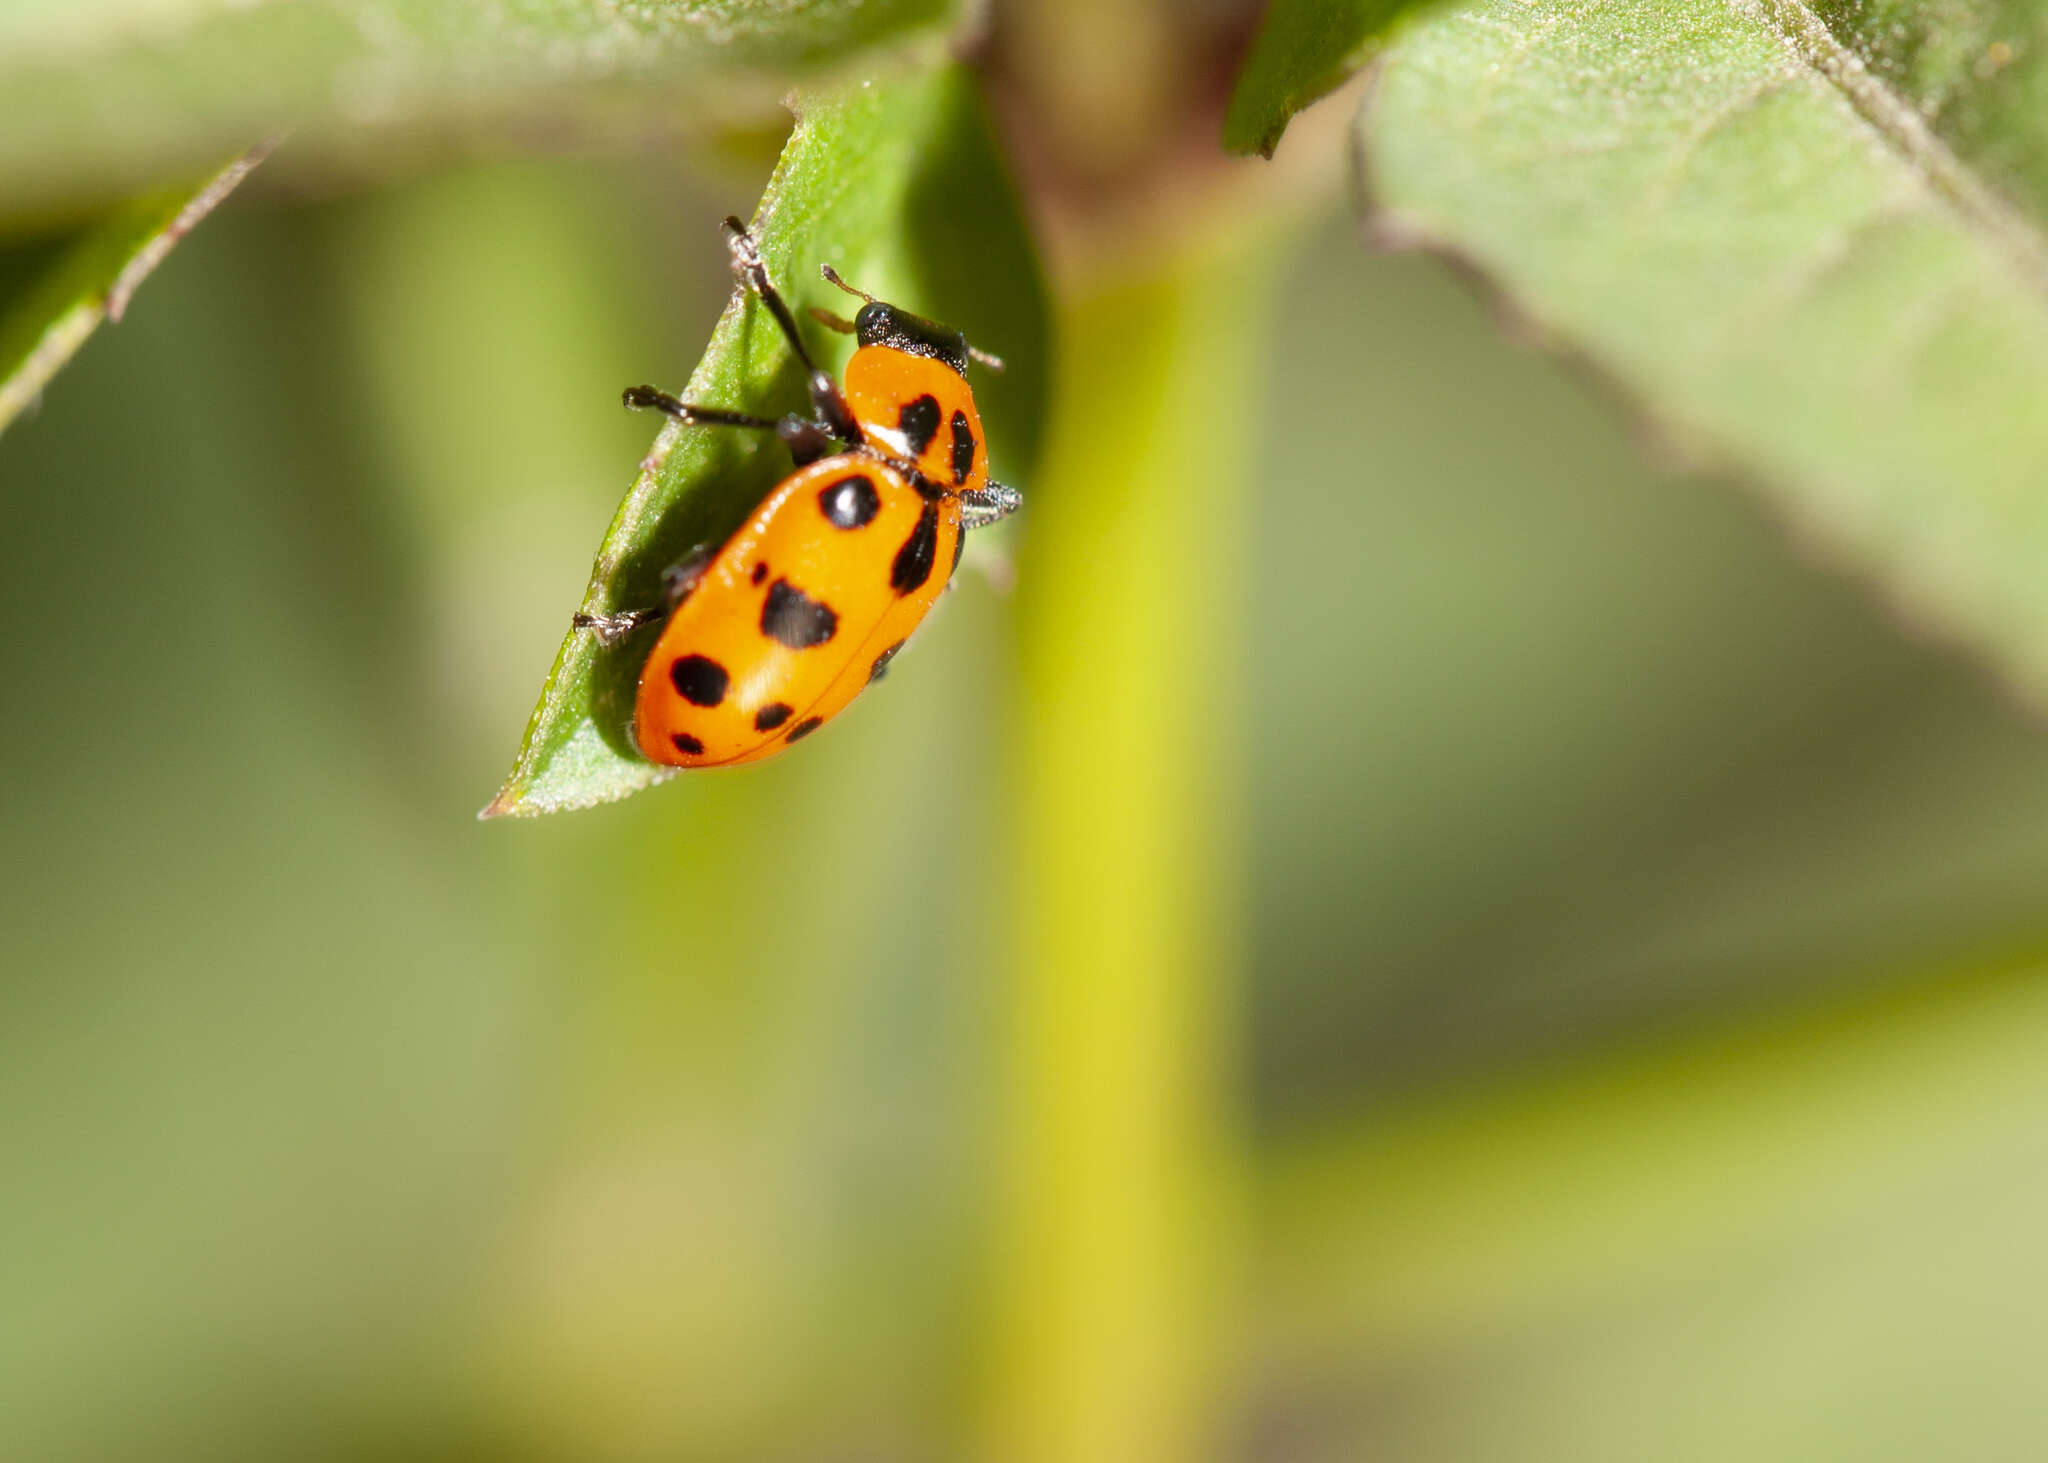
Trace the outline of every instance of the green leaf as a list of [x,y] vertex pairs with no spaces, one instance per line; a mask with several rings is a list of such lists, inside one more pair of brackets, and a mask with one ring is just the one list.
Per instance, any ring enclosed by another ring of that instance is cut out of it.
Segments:
[[[753,220],[767,267],[800,315],[813,303],[837,310],[844,299],[819,280],[818,265],[829,262],[862,288],[965,330],[972,341],[1005,357],[1007,373],[975,382],[997,477],[1027,489],[1046,390],[1047,310],[1035,255],[975,85],[966,71],[951,65],[908,80],[854,84],[800,101],[799,118]],[[664,427],[601,546],[581,609],[603,615],[660,603],[662,570],[697,544],[723,542],[791,465],[786,449],[757,433],[669,425]],[[618,799],[671,775],[638,756],[630,730],[638,671],[655,632],[652,628],[607,648],[589,631],[568,632],[511,775],[483,816],[530,815]],[[765,308],[736,291],[683,395],[688,400],[771,416],[809,409],[801,371]],[[807,342],[822,364],[844,352],[843,339],[804,319]]]
[[185,234],[226,198],[268,150],[260,148],[237,159],[197,188],[162,190],[119,207],[76,239],[0,313],[0,432],[35,401],[54,374],[76,353],[104,319],[118,321],[135,289]]
[[1233,90],[1224,125],[1224,144],[1231,152],[1271,156],[1293,115],[1334,90],[1370,58],[1389,26],[1409,9],[1414,0],[1271,0],[1250,54]]
[[1416,23],[1392,52],[1357,127],[1362,181],[1380,236],[1449,252],[1494,285],[1541,340],[1579,355],[1620,385],[1679,446],[1754,477],[1799,527],[1875,575],[1914,613],[1972,641],[2036,696],[2048,696],[2048,409],[2048,245],[2041,228],[2048,181],[2047,61],[2030,7],[1973,0],[1930,15],[1897,3],[1874,7],[1843,37],[1796,0],[1621,0],[1587,8],[1556,0],[1487,0]]
[[767,115],[796,78],[849,64],[864,48],[922,38],[955,18],[955,0],[667,0],[625,6],[598,0],[520,0],[485,7],[457,0],[302,0],[254,5],[236,0],[26,0],[0,10],[0,214],[35,215],[134,192],[255,139],[292,130],[291,165],[349,170],[386,165],[400,142],[464,146],[573,139]]

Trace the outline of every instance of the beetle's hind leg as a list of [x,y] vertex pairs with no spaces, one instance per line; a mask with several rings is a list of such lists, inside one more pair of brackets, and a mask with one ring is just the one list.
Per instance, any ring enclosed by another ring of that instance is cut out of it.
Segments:
[[608,646],[616,645],[640,628],[664,618],[665,611],[650,609],[639,609],[608,614],[596,614],[579,611],[572,616],[572,628],[592,630],[601,644]]
[[605,614],[593,614],[579,611],[572,618],[572,627],[593,630],[602,644],[614,645],[644,626],[667,618],[693,591],[716,554],[716,545],[700,544],[662,572],[664,603],[660,608],[645,608]]

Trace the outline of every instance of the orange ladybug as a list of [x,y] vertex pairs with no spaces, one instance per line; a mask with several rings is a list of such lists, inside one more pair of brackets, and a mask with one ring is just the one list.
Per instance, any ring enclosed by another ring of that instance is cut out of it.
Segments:
[[824,279],[866,301],[851,323],[816,310],[819,320],[858,339],[842,387],[814,364],[768,275],[756,242],[736,218],[724,222],[735,273],[773,315],[808,374],[814,417],[766,418],[692,404],[643,385],[624,392],[626,405],[658,409],[686,423],[773,431],[789,446],[798,469],[777,486],[723,546],[701,546],[668,572],[668,609],[576,618],[576,623],[612,641],[666,613],[667,622],[642,669],[636,697],[635,738],[649,760],[682,767],[728,766],[763,760],[814,733],[879,676],[925,616],[957,566],[967,529],[996,522],[1020,506],[1018,492],[988,478],[985,439],[966,374],[971,359],[1000,371],[1001,361],[969,346],[964,335],[864,294],[822,265]]

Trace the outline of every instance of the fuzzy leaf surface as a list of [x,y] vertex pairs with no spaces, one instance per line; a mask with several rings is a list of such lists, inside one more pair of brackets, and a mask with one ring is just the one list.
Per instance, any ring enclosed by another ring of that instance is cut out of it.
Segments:
[[1864,570],[1915,616],[1973,644],[2037,699],[2048,697],[2048,276],[2048,113],[2040,7],[2008,0],[1816,10],[1790,0],[1482,1],[1418,20],[1390,53],[1356,135],[1369,220],[1384,239],[1440,249],[1476,270],[1541,341],[1585,360],[1694,456],[1749,476],[1805,535]]
[[904,42],[932,43],[957,16],[953,0],[651,0],[626,6],[593,0],[518,0],[486,6],[454,0],[299,0],[251,5],[244,0],[21,0],[0,10],[0,217],[56,215],[150,188],[266,136],[290,130],[293,144],[282,164],[350,175],[379,171],[408,150],[497,148],[640,136],[680,126],[762,121],[795,81],[858,63],[863,50]]

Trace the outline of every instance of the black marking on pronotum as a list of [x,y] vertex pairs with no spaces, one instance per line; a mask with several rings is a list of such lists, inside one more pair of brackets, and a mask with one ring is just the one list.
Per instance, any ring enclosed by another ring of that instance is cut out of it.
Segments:
[[870,301],[855,316],[856,337],[862,346],[882,345],[942,362],[964,377],[968,368],[969,350],[964,334],[920,317],[886,302]]
[[828,521],[841,530],[853,530],[865,527],[875,518],[880,508],[880,499],[873,480],[863,475],[852,475],[839,479],[819,491],[819,503],[822,512]]
[[790,730],[786,737],[786,743],[794,743],[808,736],[823,724],[823,718],[814,716],[800,722]]
[[913,457],[921,456],[931,443],[939,428],[941,417],[940,405],[933,395],[925,394],[902,406],[899,413],[898,428],[903,434]]
[[755,730],[763,732],[772,731],[785,723],[793,713],[793,708],[786,703],[774,702],[761,708],[755,715],[754,721]]
[[891,572],[891,587],[900,595],[906,595],[925,585],[935,565],[938,520],[937,505],[927,500],[923,505],[917,524],[895,556]]
[[768,573],[768,567],[765,561],[757,561],[752,568],[750,578],[753,585],[758,586],[764,581]]
[[702,755],[705,749],[702,741],[688,733],[672,733],[671,739],[677,751],[690,755]]
[[791,649],[802,650],[826,643],[833,637],[837,627],[837,613],[827,604],[809,597],[779,577],[770,587],[765,600],[760,621],[761,631]]
[[670,666],[670,678],[678,694],[691,703],[703,707],[715,707],[723,700],[729,685],[728,672],[721,664],[702,655],[692,654],[676,658]]
[[882,679],[885,675],[889,664],[907,642],[899,640],[878,654],[872,664],[868,679],[869,683]]
[[951,420],[952,447],[951,466],[955,485],[964,484],[971,475],[976,457],[977,444],[974,432],[964,411],[956,410]]

